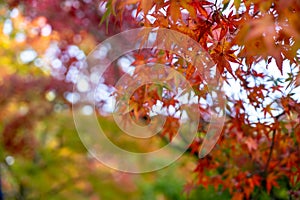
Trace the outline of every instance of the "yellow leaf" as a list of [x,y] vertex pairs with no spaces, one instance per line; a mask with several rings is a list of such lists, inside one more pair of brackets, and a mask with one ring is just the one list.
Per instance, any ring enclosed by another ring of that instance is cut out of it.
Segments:
[[176,23],[177,22],[179,18],[181,18],[180,4],[179,3],[177,0],[172,0],[170,4],[168,15],[169,13],[174,23]]
[[234,0],[234,5],[236,9],[237,10],[238,10],[240,6],[241,0]]
[[188,3],[190,2],[182,1],[180,3],[183,8],[184,8],[189,12],[190,16],[190,17],[195,18],[196,18],[197,14],[196,16],[196,8],[193,6]]

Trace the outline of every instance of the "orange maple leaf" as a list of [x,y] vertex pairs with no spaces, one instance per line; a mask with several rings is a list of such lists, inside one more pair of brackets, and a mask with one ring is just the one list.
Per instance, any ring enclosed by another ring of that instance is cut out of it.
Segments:
[[267,191],[269,194],[273,186],[277,187],[279,186],[277,182],[276,183],[277,177],[278,176],[273,173],[269,173],[271,174],[268,174],[266,182],[267,182],[266,185],[267,183],[266,188],[267,186]]
[[257,141],[255,141],[252,137],[248,137],[245,142],[245,143],[247,146],[249,150],[249,151],[256,150],[258,146]]

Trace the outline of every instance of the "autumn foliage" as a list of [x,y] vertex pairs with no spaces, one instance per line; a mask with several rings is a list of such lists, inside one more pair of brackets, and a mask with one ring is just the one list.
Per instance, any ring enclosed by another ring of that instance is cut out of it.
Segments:
[[[43,79],[39,77],[28,82],[20,75],[14,75],[10,72],[1,73],[7,76],[1,82],[11,82],[16,85],[13,91],[1,83],[0,88],[0,101],[2,107],[7,107],[7,99],[23,98],[25,93],[31,95],[27,90],[35,90],[37,97],[53,90],[65,105],[70,107],[71,103],[66,100],[66,94],[74,83],[70,77],[75,70],[80,68],[81,57],[70,53],[71,46],[76,46],[87,53],[99,42],[112,35],[129,29],[141,27],[165,28],[177,31],[194,39],[210,56],[214,63],[226,92],[226,122],[217,145],[206,157],[199,159],[198,154],[209,123],[211,105],[200,103],[200,99],[208,100],[207,86],[196,67],[174,53],[160,50],[142,50],[129,53],[128,59],[135,70],[140,65],[150,63],[161,63],[180,72],[191,84],[198,98],[200,117],[197,137],[186,152],[197,163],[191,179],[183,190],[188,194],[200,187],[209,188],[213,186],[215,193],[229,191],[231,198],[235,200],[250,199],[300,199],[300,98],[299,94],[300,78],[299,68],[300,56],[300,25],[299,21],[300,5],[299,0],[233,0],[214,1],[196,0],[179,1],[175,0],[132,0],[84,1],[63,1],[9,0],[10,9],[19,8],[31,27],[28,31],[28,44],[43,56],[51,42],[56,41],[57,49],[54,59],[58,59],[63,67],[50,66],[52,78]],[[14,154],[21,154],[30,158],[34,157],[35,138],[34,133],[24,135],[19,129],[31,131],[33,124],[29,122],[23,127],[28,117],[39,118],[54,110],[51,103],[43,106],[46,110],[34,109],[43,101],[39,100],[33,105],[24,98],[23,102],[31,107],[26,115],[17,116],[6,123],[2,131],[2,142],[5,150]],[[171,92],[163,92],[167,89],[149,84],[137,89],[130,99],[131,115],[138,122],[148,123],[151,109],[158,102],[162,102],[162,107],[167,110],[171,107],[176,110],[179,104]],[[168,113],[167,119],[159,137],[165,141],[172,140],[179,126],[179,120],[173,113]],[[113,87],[120,76],[126,72],[116,62],[108,70],[104,82],[109,87]],[[51,34],[43,37],[42,30],[48,23],[52,28]],[[97,104],[100,114],[105,102],[101,101]],[[21,150],[26,145],[30,147],[25,151]],[[190,48],[187,43],[185,48]],[[42,37],[44,42],[40,43]]]

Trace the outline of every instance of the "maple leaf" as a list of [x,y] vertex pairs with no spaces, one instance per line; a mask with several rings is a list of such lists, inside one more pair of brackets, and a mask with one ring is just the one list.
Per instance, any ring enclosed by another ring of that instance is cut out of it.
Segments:
[[220,44],[212,50],[210,54],[211,56],[217,64],[217,68],[218,68],[220,74],[222,74],[224,71],[225,68],[234,78],[235,76],[235,75],[230,65],[229,61],[240,64],[240,63],[234,54],[234,52],[237,50],[232,50],[230,47],[229,43],[222,42],[224,43]]
[[143,10],[145,15],[147,15],[149,11],[153,6],[153,0],[141,0],[140,5],[141,9]]
[[244,198],[244,193],[242,192],[235,192],[232,198],[232,199],[237,200],[243,200]]
[[270,106],[272,106],[272,102],[271,104],[268,104],[264,109],[263,107],[264,117],[265,115],[265,118],[267,113],[271,115],[273,117],[272,111],[275,110],[275,109]]
[[162,130],[162,132],[161,130],[163,136],[168,135],[170,142],[173,138],[175,134],[176,135],[178,131],[178,129],[180,125],[179,119],[171,116],[168,116],[166,119],[165,125],[164,126]]
[[179,1],[175,0],[170,0],[170,4],[167,10],[168,15],[171,16],[172,19],[175,24],[179,19],[181,19],[180,3]]
[[189,196],[192,190],[193,190],[197,187],[196,186],[193,182],[188,182],[184,185],[183,192],[186,193],[187,196]]
[[281,89],[284,87],[280,85],[276,85],[271,87],[272,91],[273,94],[275,91],[278,91],[282,93]]
[[237,11],[239,10],[241,2],[241,0],[234,0],[234,5]]
[[256,141],[251,137],[247,137],[245,141],[245,143],[247,146],[249,151],[251,152],[252,150],[256,150],[258,146],[257,141]]
[[188,11],[191,18],[196,18],[197,10],[196,12],[196,7],[191,4],[191,0],[187,0],[185,1],[180,1],[181,6]]
[[191,152],[191,154],[193,154],[198,153],[199,149],[200,143],[199,141],[194,140],[190,146],[189,148]]
[[269,194],[273,186],[275,187],[279,187],[278,183],[276,181],[278,177],[278,176],[273,173],[269,173],[271,174],[268,174],[266,182],[267,191]]
[[248,179],[249,186],[254,189],[255,186],[260,186],[261,182],[261,177],[258,175],[254,175]]
[[192,6],[196,8],[199,13],[205,18],[208,18],[208,13],[204,7],[202,6],[206,5],[210,5],[212,4],[211,2],[203,1],[193,1],[191,4]]
[[189,80],[192,76],[196,70],[196,69],[193,65],[189,64],[188,65],[188,66],[186,70],[186,78]]

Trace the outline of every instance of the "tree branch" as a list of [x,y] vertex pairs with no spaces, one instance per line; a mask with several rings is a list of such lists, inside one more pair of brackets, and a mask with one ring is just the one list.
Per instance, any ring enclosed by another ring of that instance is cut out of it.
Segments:
[[265,168],[264,173],[267,174],[268,169],[271,159],[274,147],[275,142],[276,132],[277,132],[275,128],[272,133],[272,140],[270,150],[267,161]]

